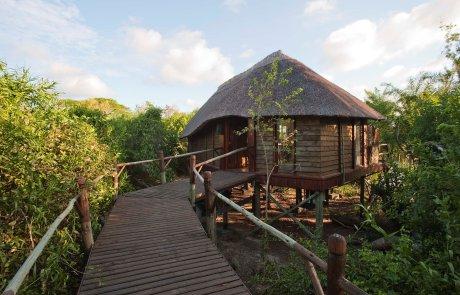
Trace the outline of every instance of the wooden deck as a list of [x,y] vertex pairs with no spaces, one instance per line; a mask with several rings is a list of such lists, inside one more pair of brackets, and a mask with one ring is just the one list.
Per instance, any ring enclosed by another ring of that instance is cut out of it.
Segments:
[[[250,294],[241,280],[215,246],[207,237],[199,221],[188,200],[189,188],[188,179],[177,181],[128,193],[121,197],[116,201],[107,221],[96,241],[89,258],[78,293],[83,295],[100,294]],[[253,174],[237,172],[218,171],[213,173],[213,187],[220,191],[253,179]],[[203,192],[203,186],[197,181],[197,192]]]

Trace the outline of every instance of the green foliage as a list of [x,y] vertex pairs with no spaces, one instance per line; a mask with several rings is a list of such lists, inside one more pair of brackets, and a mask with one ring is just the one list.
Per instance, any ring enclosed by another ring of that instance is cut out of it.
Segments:
[[372,188],[372,192],[379,202],[380,208],[385,215],[397,222],[409,232],[411,236],[402,236],[412,244],[413,250],[410,254],[402,254],[399,244],[391,253],[401,269],[410,269],[411,273],[401,271],[399,279],[411,283],[397,288],[409,288],[416,286],[424,294],[459,291],[460,248],[458,243],[460,239],[460,149],[458,144],[460,140],[460,88],[458,67],[460,40],[459,34],[447,32],[445,56],[452,61],[452,67],[440,73],[422,74],[410,80],[408,86],[401,89],[388,84],[383,91],[369,92],[369,104],[387,117],[388,120],[376,123],[382,132],[382,139],[390,144],[389,168]]
[[[254,276],[252,280],[254,283],[261,284],[267,288],[266,294],[288,294],[286,295],[314,294],[314,289],[303,261],[298,255],[292,252],[287,263],[278,263],[270,261],[265,261],[264,264],[263,272]],[[315,240],[301,240],[300,243],[307,248],[323,259],[327,259],[327,250],[322,243]],[[323,287],[326,286],[326,274],[318,270],[317,273]]]
[[62,107],[68,109],[69,113],[85,121],[94,127],[97,133],[99,140],[108,145],[113,152],[121,156],[123,152],[124,139],[126,138],[128,124],[133,115],[129,109],[112,99],[106,98],[90,98],[92,99],[80,100],[72,100],[70,99],[60,100],[59,103]]
[[293,254],[288,264],[284,265],[274,262],[266,262],[264,266],[264,270],[262,273],[255,275],[252,279],[253,282],[267,286],[266,294],[287,294],[291,295],[298,294],[314,294],[312,291],[313,287],[309,278],[305,273],[306,271],[298,257]]
[[[413,294],[415,289],[417,294],[460,294],[460,191],[460,66],[460,34],[447,31],[445,56],[452,61],[452,67],[440,73],[422,74],[410,80],[407,87],[401,89],[387,84],[383,90],[376,90],[368,93],[368,104],[385,116],[386,120],[372,123],[381,130],[382,141],[389,144],[388,170],[379,177],[371,189],[377,206],[371,208],[398,223],[400,227],[397,232],[389,234],[375,221],[373,211],[365,209],[366,219],[363,226],[385,237],[391,237],[392,249],[384,252],[373,250],[367,241],[358,248],[351,246],[348,250],[346,277],[370,294]],[[260,282],[266,284],[278,294],[305,294],[309,287],[307,275],[296,259],[285,266],[269,264],[265,272],[256,278]],[[327,257],[326,245],[321,242],[304,242],[304,245],[324,259]],[[342,188],[346,192],[348,188]]]
[[[100,143],[93,127],[84,121],[74,117],[58,106],[57,94],[54,89],[54,83],[43,80],[32,79],[27,71],[8,71],[5,64],[0,64],[0,157],[0,226],[1,232],[0,257],[1,269],[0,282],[2,290],[6,285],[7,280],[11,278],[53,221],[63,210],[71,198],[76,195],[76,179],[79,174],[91,181],[103,173],[110,173],[115,160],[106,145]],[[58,230],[38,260],[35,269],[24,284],[22,290],[30,294],[51,294],[68,293],[76,284],[82,256],[79,244],[79,220],[74,211],[65,221],[65,226]],[[90,203],[95,233],[99,228],[98,218],[105,211],[111,200],[110,184],[104,180],[92,189]]]
[[[170,108],[164,110],[149,104],[135,112],[133,112],[111,99],[94,98],[81,101],[65,100],[62,104],[70,113],[92,125],[96,129],[99,138],[110,147],[111,151],[118,155],[118,162],[126,162],[157,158],[158,151],[163,150],[165,156],[184,153],[187,149],[186,143],[180,140],[183,129],[194,113],[183,113]],[[151,184],[159,181],[159,170],[157,162],[149,165],[133,167],[128,170],[130,178],[122,178],[120,182],[121,188],[132,188],[141,182],[143,184]],[[172,179],[177,175],[186,171],[186,162],[179,160],[175,160],[168,166],[167,178]]]
[[334,188],[334,192],[346,197],[353,197],[359,195],[359,188],[357,184],[355,183],[349,183],[351,184],[346,184],[336,188]]

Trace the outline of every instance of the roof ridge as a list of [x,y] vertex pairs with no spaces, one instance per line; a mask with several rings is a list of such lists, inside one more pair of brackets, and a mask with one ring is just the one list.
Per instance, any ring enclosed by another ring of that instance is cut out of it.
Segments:
[[271,63],[277,58],[281,60],[290,58],[290,57],[283,53],[281,49],[271,53],[248,69],[240,73],[229,79],[220,85],[217,90],[216,93],[220,92],[222,90],[226,89],[229,85],[239,81],[244,78],[247,74],[257,69],[265,66]]

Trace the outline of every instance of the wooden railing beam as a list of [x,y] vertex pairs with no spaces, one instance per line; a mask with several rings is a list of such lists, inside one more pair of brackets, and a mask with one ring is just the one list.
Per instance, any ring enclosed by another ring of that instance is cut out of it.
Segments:
[[236,153],[243,151],[247,149],[247,147],[243,147],[229,152],[213,158],[207,160],[199,163],[195,166],[197,167],[204,166],[202,165],[208,164],[220,159],[225,158]]
[[57,229],[60,224],[67,216],[73,208],[79,196],[73,198],[69,201],[68,205],[65,210],[61,213],[49,227],[45,234],[42,237],[39,242],[26,259],[14,276],[9,282],[7,286],[2,293],[4,295],[12,295],[17,294],[18,290],[38,258],[41,254],[51,238],[54,233]]

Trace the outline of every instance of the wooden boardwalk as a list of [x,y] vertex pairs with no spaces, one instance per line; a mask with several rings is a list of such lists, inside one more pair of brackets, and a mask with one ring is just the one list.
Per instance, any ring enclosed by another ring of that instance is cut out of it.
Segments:
[[[241,280],[215,246],[208,238],[188,200],[189,188],[188,179],[177,181],[128,193],[121,197],[116,201],[107,221],[96,241],[90,255],[78,293],[83,295],[100,294],[250,294]],[[222,190],[246,182],[252,178],[253,174],[237,172],[218,171],[213,174],[213,187]],[[197,191],[202,193],[203,187],[197,181]]]

